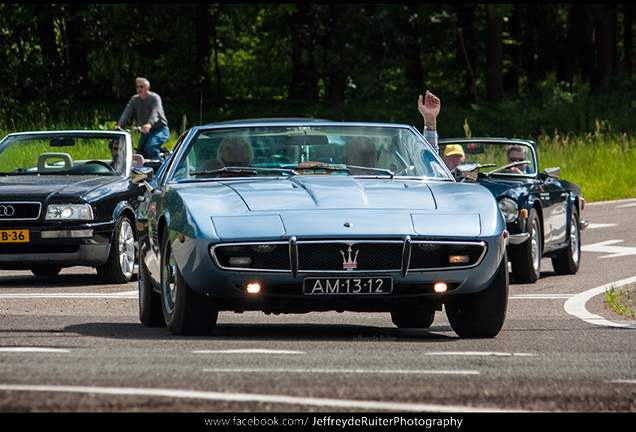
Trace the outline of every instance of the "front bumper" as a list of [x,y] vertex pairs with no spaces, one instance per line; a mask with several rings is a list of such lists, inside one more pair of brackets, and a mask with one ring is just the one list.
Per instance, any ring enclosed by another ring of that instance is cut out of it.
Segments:
[[[449,296],[479,292],[487,287],[496,273],[505,251],[505,238],[501,236],[483,240],[484,254],[472,265],[462,268],[431,269],[427,271],[419,269],[381,271],[371,269],[361,272],[359,256],[357,271],[308,270],[302,266],[302,257],[298,259],[301,268],[297,271],[287,269],[267,272],[244,269],[221,269],[218,262],[214,263],[209,251],[210,240],[184,238],[172,244],[178,267],[189,287],[199,294],[212,298],[219,310],[261,310],[273,313],[283,313],[334,310],[373,311],[388,311],[413,307],[438,309]],[[389,294],[307,295],[303,293],[303,280],[316,277],[341,279],[354,278],[365,279],[387,277],[392,279],[393,291]],[[259,283],[262,289],[256,296],[247,292],[247,284]],[[435,283],[446,283],[449,289],[443,293],[434,292]],[[343,264],[340,254],[332,253],[340,263],[341,268]]]
[[511,234],[508,239],[508,243],[513,245],[517,245],[522,243],[526,241],[530,237],[529,233],[525,232],[527,233],[515,234]]
[[3,242],[0,246],[0,269],[9,270],[28,270],[44,264],[63,267],[82,266],[98,267],[107,261],[110,251],[114,222],[76,225],[72,226],[36,226],[0,227],[1,231],[19,230],[23,231],[27,230],[29,234],[29,242]]

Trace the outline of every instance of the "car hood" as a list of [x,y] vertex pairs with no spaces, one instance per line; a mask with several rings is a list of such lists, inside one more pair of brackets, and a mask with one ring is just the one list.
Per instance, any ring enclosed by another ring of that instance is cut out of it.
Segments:
[[50,175],[20,175],[0,176],[0,200],[5,201],[11,200],[49,202],[76,202],[83,197],[92,191],[98,188],[121,180],[119,176],[100,176]]
[[285,180],[277,179],[253,181],[216,182],[205,184],[178,185],[179,194],[197,227],[204,230],[212,219],[213,233],[200,233],[207,237],[217,237],[226,241],[231,240],[297,236],[334,235],[384,235],[388,236],[405,235],[476,238],[485,231],[494,232],[499,212],[491,193],[478,185],[449,182],[428,182],[417,179],[365,179],[352,177],[318,176],[297,176]]
[[[413,209],[435,209],[435,202],[431,191],[426,183],[419,181],[364,180],[351,177],[333,178],[304,176],[306,177],[294,177],[289,181],[275,181],[240,183],[228,184],[243,200],[250,211],[279,211],[299,209],[343,209],[347,208],[386,209],[408,208]],[[281,199],[271,199],[278,196]]]
[[482,178],[478,179],[478,183],[488,189],[497,198],[504,196],[510,196],[518,199],[520,196],[527,195],[529,191],[537,185],[537,181],[533,179],[521,179],[515,180],[503,179]]

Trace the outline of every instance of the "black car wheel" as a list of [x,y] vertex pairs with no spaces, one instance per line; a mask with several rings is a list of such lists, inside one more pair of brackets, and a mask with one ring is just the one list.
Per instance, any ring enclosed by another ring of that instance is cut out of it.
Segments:
[[138,268],[139,303],[139,316],[142,324],[149,327],[165,327],[166,325],[162,310],[160,295],[153,290],[148,271],[140,260]]
[[133,228],[130,218],[124,215],[117,219],[114,230],[112,243],[107,261],[104,265],[97,267],[98,274],[104,282],[116,284],[125,283],[129,282],[132,278],[134,270],[136,248]]
[[161,244],[161,302],[164,319],[167,327],[170,332],[177,335],[209,335],[215,327],[218,315],[218,311],[214,309],[211,301],[207,298],[194,292],[185,282],[176,263],[167,231],[165,232]]
[[540,278],[540,266],[542,254],[542,232],[539,217],[535,209],[531,209],[527,221],[527,231],[530,235],[529,239],[520,245],[510,245],[510,259],[512,267],[512,273],[516,282],[523,283],[534,283]]
[[392,322],[399,328],[420,328],[425,329],[431,326],[435,317],[435,312],[421,309],[407,309],[409,310],[392,311],[391,316]]
[[570,239],[569,246],[558,255],[552,258],[552,263],[555,273],[563,275],[566,274],[574,274],[578,271],[580,263],[580,232],[578,211],[573,209],[570,219]]
[[502,329],[506,316],[509,287],[507,263],[507,258],[505,254],[494,279],[487,289],[477,293],[466,295],[459,295],[455,298],[451,298],[445,305],[446,313],[452,328],[460,337],[475,338],[491,338],[496,336]]

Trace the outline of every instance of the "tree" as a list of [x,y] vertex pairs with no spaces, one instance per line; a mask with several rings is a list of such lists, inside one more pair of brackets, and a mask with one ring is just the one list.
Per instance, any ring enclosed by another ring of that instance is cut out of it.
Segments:
[[487,9],[486,24],[486,90],[487,100],[491,102],[497,102],[501,100],[503,96],[503,40],[502,36],[503,26],[504,9],[503,5],[488,5]]

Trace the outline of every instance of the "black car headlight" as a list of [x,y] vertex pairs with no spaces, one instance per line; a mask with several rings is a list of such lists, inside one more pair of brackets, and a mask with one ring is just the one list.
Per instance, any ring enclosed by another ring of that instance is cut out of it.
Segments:
[[503,198],[498,201],[498,206],[504,218],[507,223],[514,222],[519,216],[519,208],[517,202],[509,198]]
[[45,220],[50,221],[61,221],[84,220],[93,220],[93,212],[92,207],[88,204],[51,204],[46,207]]

